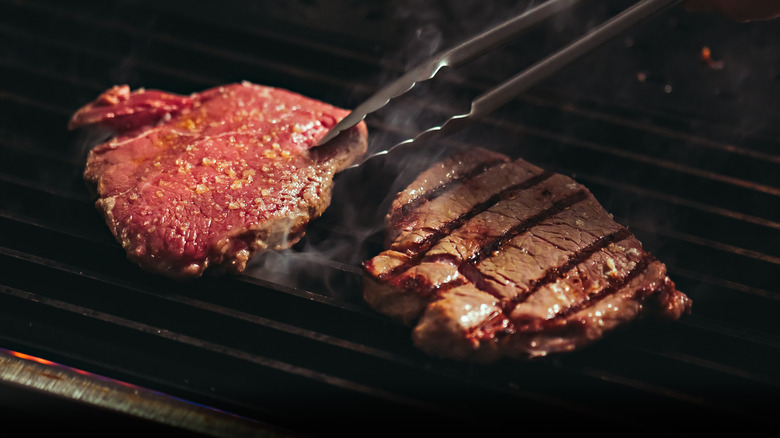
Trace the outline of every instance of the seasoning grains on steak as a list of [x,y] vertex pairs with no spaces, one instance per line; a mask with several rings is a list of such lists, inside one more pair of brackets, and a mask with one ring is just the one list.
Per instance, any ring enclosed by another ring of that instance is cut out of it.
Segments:
[[343,133],[327,145],[311,149],[348,111],[284,90],[245,82],[222,86],[186,96],[152,90],[130,91],[129,86],[116,86],[76,112],[70,122],[70,129],[101,124],[116,133],[110,140],[95,147],[88,155],[84,178],[97,194],[96,206],[130,259],[149,271],[177,278],[199,277],[206,270],[223,273],[240,273],[252,255],[258,251],[281,249],[291,246],[303,236],[308,222],[322,214],[329,204],[334,175],[348,166],[367,149],[367,129],[363,123]]
[[615,222],[585,187],[566,176],[544,170],[520,159],[511,162],[507,156],[477,148],[456,154],[424,172],[406,189],[398,194],[388,216],[387,249],[364,263],[364,299],[376,310],[413,326],[414,344],[430,355],[491,363],[501,357],[527,358],[574,350],[593,342],[609,331],[646,314],[675,319],[690,311],[691,302],[666,275],[665,265],[654,258],[626,228]]

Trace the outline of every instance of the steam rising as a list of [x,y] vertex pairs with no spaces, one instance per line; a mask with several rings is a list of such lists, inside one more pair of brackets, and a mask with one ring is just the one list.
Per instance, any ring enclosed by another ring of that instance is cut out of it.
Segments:
[[[361,263],[382,250],[385,216],[395,195],[423,170],[446,154],[452,153],[457,145],[421,150],[411,149],[370,160],[357,169],[348,170],[336,176],[332,203],[322,218],[314,221],[309,227],[308,236],[289,250],[261,254],[251,261],[247,271],[248,275],[296,288],[317,291],[336,298],[355,298],[361,292]],[[377,77],[376,87],[395,78],[420,62],[506,17],[506,13],[518,13],[540,2],[525,2],[519,6],[505,7],[496,15],[501,6],[469,1],[450,5],[450,9],[442,9],[439,4],[428,2],[397,2],[387,13],[394,22],[404,23],[406,29],[396,50],[387,54],[382,64],[392,66]],[[369,117],[369,121],[381,129],[369,129],[369,153],[384,150],[432,126],[440,124],[445,116],[432,113],[419,104],[420,99],[434,99],[442,105],[467,107],[469,97],[457,96],[451,91],[434,81],[417,85],[411,92]],[[450,87],[463,81],[451,76]],[[453,19],[470,15],[470,20]]]
[[[422,171],[441,158],[470,143],[447,139],[431,147],[420,148],[415,145],[369,161],[356,169],[348,170],[336,176],[332,203],[322,218],[315,220],[303,240],[289,250],[260,254],[251,261],[247,271],[248,275],[296,288],[315,291],[337,298],[357,298],[361,291],[362,263],[383,249],[385,218],[394,197]],[[374,80],[375,89],[432,56],[505,19],[538,5],[542,1],[508,2],[493,2],[471,1],[447,3],[445,7],[440,2],[407,0],[392,3],[391,9],[384,12],[388,21],[399,24],[396,48],[384,55],[381,64],[387,66]],[[412,90],[369,117],[369,154],[387,149],[433,126],[439,125],[456,111],[466,113],[476,90],[467,83],[469,77],[486,77],[484,67],[477,63],[474,68],[440,72],[434,80],[418,84]],[[481,135],[479,144],[491,141],[490,136]],[[431,112],[430,102],[445,109]],[[503,64],[500,58],[494,58],[489,62]]]
[[[569,95],[592,102],[634,108],[640,106],[648,113],[692,114],[687,126],[693,136],[713,126],[710,115],[734,123],[737,135],[763,131],[776,124],[778,112],[766,110],[776,99],[780,76],[770,42],[762,40],[761,31],[772,23],[739,28],[734,39],[718,44],[717,34],[725,26],[738,26],[711,16],[712,26],[692,34],[688,20],[702,20],[701,16],[679,13],[677,22],[668,17],[629,34],[626,38],[573,66],[569,73],[552,79],[547,88],[557,92],[546,101],[565,108]],[[560,161],[524,138],[532,135],[517,129],[515,138],[499,138],[488,130],[481,130],[462,143],[457,136],[432,148],[394,152],[336,176],[332,203],[322,218],[313,221],[305,238],[289,250],[259,254],[249,264],[247,275],[339,298],[351,298],[360,292],[361,263],[381,250],[385,215],[394,196],[424,168],[462,144],[480,145],[525,158],[553,171]],[[549,26],[521,39],[495,56],[481,59],[458,71],[444,70],[435,81],[417,85],[411,92],[369,117],[369,153],[383,150],[467,109],[470,101],[486,87],[493,86],[526,65],[601,22],[631,2],[588,2],[584,9],[559,15]],[[374,25],[382,35],[371,35],[388,49],[380,55],[379,70],[372,76],[359,78],[361,90],[372,90],[393,79],[421,61],[504,19],[538,5],[542,0],[489,2],[473,0],[454,2],[404,0],[393,2],[349,4],[349,8],[361,9],[352,15],[334,14],[340,22],[329,26],[357,39]],[[555,130],[556,136],[577,138],[579,133],[567,121],[564,111],[547,111],[555,120],[536,121],[534,112],[520,110],[507,117],[508,122]],[[319,24],[322,5],[307,8],[308,0],[279,5],[299,12],[301,19]],[[723,70],[713,70],[701,65],[698,55],[703,45],[712,46],[713,54],[725,62]],[[100,142],[95,137],[80,142],[86,147]],[[593,174],[606,174],[608,169],[591,168]],[[608,210],[613,209],[609,198],[601,198]],[[356,103],[368,96],[355,94]],[[355,23],[355,18],[366,15],[361,23]],[[675,48],[664,52],[657,47]]]

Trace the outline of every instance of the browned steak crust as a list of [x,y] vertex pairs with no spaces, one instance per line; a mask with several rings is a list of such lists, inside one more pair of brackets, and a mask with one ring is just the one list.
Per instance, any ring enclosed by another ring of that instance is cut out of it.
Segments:
[[[413,343],[429,354],[458,359],[491,362],[503,356],[525,358],[573,350],[601,338],[605,333],[639,317],[650,314],[675,320],[690,310],[691,302],[666,275],[665,265],[655,259],[627,229],[614,221],[586,188],[565,175],[548,172],[520,159],[514,161],[479,148],[458,154],[430,168],[397,197],[388,216],[388,249],[364,263],[364,298],[374,309],[413,326]],[[440,181],[422,189],[421,181]],[[453,167],[472,170],[450,172]]]

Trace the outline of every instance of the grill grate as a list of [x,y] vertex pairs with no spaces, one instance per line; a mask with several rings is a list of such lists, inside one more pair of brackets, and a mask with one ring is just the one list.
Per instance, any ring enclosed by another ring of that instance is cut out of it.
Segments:
[[[412,347],[408,330],[370,311],[360,300],[360,262],[381,250],[381,222],[388,198],[421,168],[399,156],[370,162],[363,168],[338,175],[333,205],[293,250],[261,256],[251,271],[239,277],[180,283],[145,274],[129,263],[94,209],[81,180],[86,134],[66,132],[66,121],[74,110],[116,82],[185,93],[240,80],[284,87],[349,108],[415,60],[531,2],[498,2],[489,9],[474,2],[283,2],[155,2],[132,0],[110,2],[0,1],[0,72],[0,270],[0,347],[20,351],[301,433],[343,436],[377,430],[506,431],[529,425],[575,430],[595,421],[621,431],[623,426],[692,436],[708,426],[743,429],[777,424],[773,411],[780,387],[780,332],[773,320],[780,308],[780,292],[773,278],[780,265],[780,141],[776,103],[780,97],[780,66],[773,54],[779,41],[777,23],[733,24],[716,17],[673,10],[591,56],[469,130],[442,141],[440,149],[409,152],[414,158],[470,145],[490,147],[578,179],[669,268],[671,278],[694,300],[693,314],[675,323],[642,322],[577,353],[529,362],[503,361],[488,367],[427,358]],[[596,17],[627,5],[624,1],[592,3],[463,70],[446,73],[368,119],[372,149],[392,144],[454,113],[473,96],[583,28]],[[705,43],[726,62],[723,70],[713,71],[696,58]],[[354,186],[370,188],[370,192],[352,193]]]

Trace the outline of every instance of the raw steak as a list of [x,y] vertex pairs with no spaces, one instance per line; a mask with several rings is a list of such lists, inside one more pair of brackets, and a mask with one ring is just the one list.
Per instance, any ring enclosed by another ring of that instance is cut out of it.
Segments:
[[116,86],[74,114],[69,125],[71,129],[89,125],[102,125],[111,129],[116,136],[90,150],[83,177],[99,196],[96,205],[129,258],[147,270],[177,278],[199,277],[209,267],[209,272],[240,273],[252,255],[261,250],[287,248],[301,238],[309,221],[319,216],[329,206],[333,176],[366,150],[367,130],[362,123],[322,147],[310,149],[347,111],[285,90],[245,83],[218,87],[187,96],[149,90],[130,91],[128,86]]
[[388,249],[364,263],[364,298],[374,309],[414,327],[413,342],[429,355],[491,363],[501,357],[526,358],[573,350],[593,342],[611,330],[648,313],[674,320],[690,310],[691,302],[666,275],[665,266],[644,250],[640,242],[624,227],[615,222],[586,188],[564,175],[546,171],[520,159],[513,161],[502,155],[478,148],[453,156],[427,170],[397,196],[388,215]]

